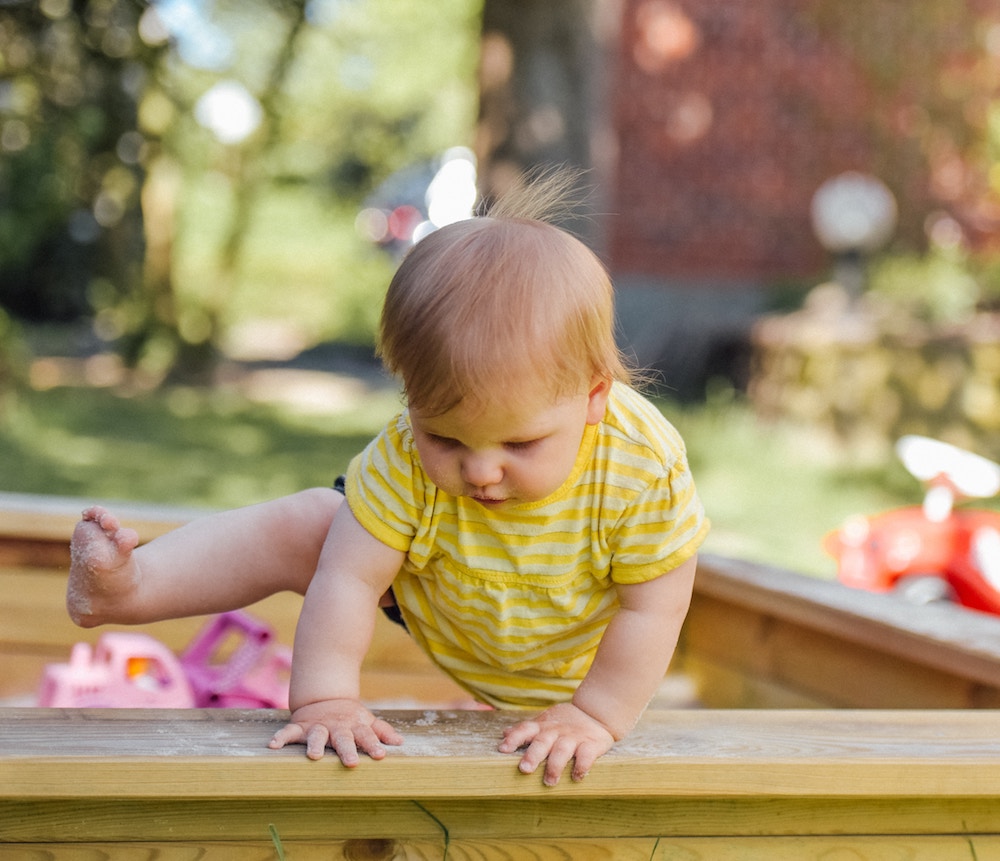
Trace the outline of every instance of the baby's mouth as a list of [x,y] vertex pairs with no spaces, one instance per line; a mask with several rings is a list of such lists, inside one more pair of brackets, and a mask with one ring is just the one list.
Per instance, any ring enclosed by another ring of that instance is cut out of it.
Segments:
[[473,499],[484,506],[490,507],[499,505],[506,501],[505,499],[480,496],[473,496]]

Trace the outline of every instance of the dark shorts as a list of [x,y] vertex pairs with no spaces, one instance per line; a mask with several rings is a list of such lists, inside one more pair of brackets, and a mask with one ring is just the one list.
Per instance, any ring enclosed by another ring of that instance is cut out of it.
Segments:
[[[394,595],[390,586],[387,594],[393,600],[393,604],[386,606],[380,608],[388,619],[406,629],[406,625],[404,620],[398,607],[395,603]],[[334,480],[333,489],[345,495],[345,476],[341,475]]]

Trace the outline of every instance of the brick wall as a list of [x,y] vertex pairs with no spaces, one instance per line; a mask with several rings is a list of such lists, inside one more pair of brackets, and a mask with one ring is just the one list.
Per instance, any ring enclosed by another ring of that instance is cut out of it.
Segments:
[[826,178],[854,168],[880,175],[896,192],[902,215],[898,241],[911,247],[922,243],[925,216],[937,206],[961,211],[963,195],[976,178],[966,164],[964,176],[945,184],[949,154],[960,156],[978,122],[976,98],[997,94],[997,84],[976,64],[989,52],[975,16],[1000,16],[999,4],[957,0],[914,0],[903,5],[896,0],[624,0],[612,119],[618,147],[608,247],[609,262],[614,272],[684,282],[710,280],[765,285],[781,278],[815,278],[826,266],[826,256],[813,236],[808,215],[811,196]]

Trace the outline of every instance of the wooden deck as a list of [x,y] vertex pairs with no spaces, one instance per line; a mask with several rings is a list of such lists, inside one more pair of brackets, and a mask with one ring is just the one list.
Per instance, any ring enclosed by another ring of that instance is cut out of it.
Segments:
[[635,859],[797,859],[1000,859],[1000,716],[987,711],[798,711],[694,710],[647,713],[636,732],[597,764],[585,781],[544,788],[539,777],[518,774],[515,757],[494,751],[505,715],[482,712],[389,712],[407,741],[381,762],[366,761],[348,771],[332,758],[310,763],[299,748],[273,752],[263,746],[284,715],[265,711],[74,711],[10,709],[0,712],[0,858],[277,858],[276,840],[289,859]]
[[[1000,619],[954,607],[915,607],[787,572],[716,557],[703,558],[674,673],[691,681],[700,709],[650,709],[635,733],[597,764],[585,782],[550,788],[516,771],[516,758],[495,751],[507,715],[454,709],[464,695],[423,657],[401,630],[385,621],[365,666],[366,698],[382,705],[407,740],[386,759],[347,770],[332,758],[313,764],[296,748],[275,753],[264,746],[284,715],[269,711],[160,711],[0,708],[0,860],[53,858],[280,859],[581,859],[715,859],[739,861],[949,859],[1000,860]],[[0,699],[29,698],[46,662],[66,660],[72,642],[96,639],[104,629],[81,631],[67,620],[63,606],[68,539],[80,501],[0,496]],[[146,540],[190,516],[186,511],[116,507]],[[290,642],[301,599],[282,594],[252,608]],[[202,620],[184,620],[143,628],[176,649],[188,642]]]

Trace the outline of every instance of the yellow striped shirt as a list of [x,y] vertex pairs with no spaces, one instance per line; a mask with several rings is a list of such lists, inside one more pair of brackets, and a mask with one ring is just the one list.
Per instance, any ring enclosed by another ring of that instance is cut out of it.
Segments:
[[451,496],[434,486],[423,471],[405,410],[349,465],[346,499],[358,521],[377,539],[407,555],[392,588],[404,619],[415,640],[441,668],[482,701],[500,707],[538,708],[569,699],[589,668],[601,637],[618,604],[614,585],[644,582],[672,570],[694,555],[709,527],[692,481],[681,436],[653,405],[631,388],[615,383],[601,424],[587,426],[572,473],[559,489],[544,500],[493,512],[468,498]]

